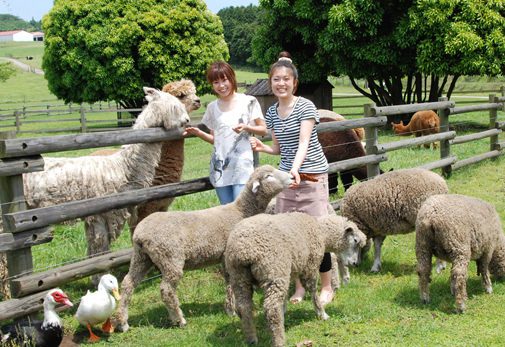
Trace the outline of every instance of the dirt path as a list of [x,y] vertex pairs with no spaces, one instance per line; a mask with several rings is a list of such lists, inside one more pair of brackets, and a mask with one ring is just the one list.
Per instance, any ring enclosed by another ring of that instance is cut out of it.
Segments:
[[5,57],[0,57],[1,60],[8,61],[15,65],[16,66],[26,71],[32,72],[39,75],[43,75],[44,74],[43,70],[36,68],[35,68],[16,59]]

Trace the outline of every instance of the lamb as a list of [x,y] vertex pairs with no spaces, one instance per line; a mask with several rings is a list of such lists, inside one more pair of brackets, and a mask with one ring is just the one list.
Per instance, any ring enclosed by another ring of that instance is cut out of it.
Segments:
[[257,343],[257,337],[253,319],[253,284],[257,284],[264,292],[264,310],[269,329],[272,335],[272,346],[285,346],[284,319],[283,308],[291,279],[299,277],[303,285],[312,295],[313,304],[318,318],[325,320],[329,318],[322,305],[317,294],[317,285],[318,271],[324,252],[333,252],[340,254],[346,265],[354,265],[358,262],[359,249],[365,245],[366,237],[353,222],[334,214],[318,218],[299,212],[293,212],[274,215],[261,214],[246,219],[237,224],[231,232],[226,246],[225,257],[226,268],[229,273],[231,286],[235,295],[237,311],[241,318],[243,331],[249,344]]
[[[155,186],[173,183],[180,182],[182,175],[184,159],[184,138],[163,142],[160,160],[156,167],[154,179],[150,185]],[[184,105],[188,114],[200,108],[201,104],[200,99],[196,93],[196,88],[192,81],[184,79],[179,81],[170,82],[163,87],[162,91],[173,95],[179,99]],[[133,208],[130,208],[130,217],[128,221],[130,228],[130,232],[133,233],[138,223],[150,214],[156,212],[162,212],[167,210],[174,198],[167,198],[143,203]],[[119,149],[101,149],[89,155],[108,155],[116,153]],[[124,223],[118,226],[119,232],[123,229]]]
[[[395,133],[399,135],[406,136],[414,134],[416,138],[417,137],[433,134],[439,133],[440,127],[440,120],[438,116],[433,110],[428,110],[415,112],[408,125],[404,126],[402,120],[400,123],[396,124],[392,122],[391,124]],[[424,144],[424,148],[430,148],[430,144]],[[436,142],[433,142],[433,149],[437,148]]]
[[[162,276],[161,285],[161,296],[168,310],[170,320],[176,325],[181,326],[187,325],[176,294],[176,287],[185,270],[199,268],[225,261],[223,256],[229,232],[242,219],[264,212],[271,199],[290,184],[292,179],[290,174],[276,169],[269,165],[265,165],[256,169],[251,175],[243,190],[233,203],[222,205],[199,211],[180,211],[158,212],[152,214],[145,218],[137,227],[133,237],[133,253],[128,274],[124,278],[121,285],[122,296],[117,314],[116,326],[119,331],[128,331],[128,307],[134,289],[154,265],[160,270]],[[232,300],[229,295],[227,305]]]
[[359,229],[363,231],[369,239],[373,239],[375,251],[372,272],[379,272],[381,268],[381,247],[386,235],[402,234],[414,232],[417,213],[423,202],[431,195],[448,193],[448,187],[444,179],[439,175],[428,170],[417,168],[390,171],[378,176],[371,180],[354,185],[345,193],[340,206],[341,215],[355,222]]
[[419,210],[416,222],[416,252],[420,297],[423,303],[429,303],[429,287],[432,255],[448,261],[452,262],[451,277],[451,293],[455,296],[456,310],[461,313],[465,311],[465,302],[467,298],[466,283],[468,266],[471,260],[475,260],[477,264],[477,271],[482,277],[482,282],[486,293],[492,293],[492,287],[490,273],[497,277],[503,277],[505,273],[505,238],[499,216],[494,206],[482,200],[472,197],[454,194],[434,195],[426,199]]
[[[325,155],[329,163],[360,157],[366,155],[365,151],[361,142],[364,136],[364,131],[362,127],[355,129],[349,129],[341,131],[336,131],[326,132],[318,134],[318,139],[322,146]],[[366,180],[368,176],[366,166],[355,168],[356,169],[347,170],[340,172],[340,176],[345,191],[353,184],[353,177],[361,181]],[[344,117],[332,111],[319,109],[320,123],[326,122],[339,121],[344,120]],[[328,175],[328,184],[330,193],[336,192],[338,188],[338,181],[339,173],[334,173]]]

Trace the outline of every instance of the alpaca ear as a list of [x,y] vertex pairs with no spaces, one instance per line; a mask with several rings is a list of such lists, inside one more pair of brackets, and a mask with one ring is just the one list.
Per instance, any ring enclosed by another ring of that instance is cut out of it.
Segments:
[[159,97],[159,92],[157,89],[149,87],[143,87],[143,88],[145,95],[146,100],[149,102]]
[[260,186],[260,185],[259,181],[255,181],[253,182],[252,191],[255,195],[256,194]]

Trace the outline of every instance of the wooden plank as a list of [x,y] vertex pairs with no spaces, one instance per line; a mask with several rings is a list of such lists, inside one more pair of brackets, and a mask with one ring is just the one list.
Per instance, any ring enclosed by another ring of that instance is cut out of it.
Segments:
[[382,154],[378,155],[368,155],[360,157],[329,163],[329,168],[328,173],[334,173],[355,168],[364,166],[368,164],[377,164],[387,160],[387,156]]
[[37,156],[33,156],[21,158],[4,159],[0,159],[0,176],[9,176],[16,175],[24,173],[40,171],[44,171],[44,159],[39,155]]
[[455,131],[445,132],[436,134],[428,135],[420,137],[403,140],[387,143],[377,145],[377,153],[383,153],[403,148],[410,147],[417,145],[421,145],[434,142],[436,141],[440,141],[453,138],[457,135]]
[[424,164],[418,167],[423,169],[432,170],[454,164],[457,160],[457,156],[452,156],[432,162]]
[[69,282],[101,272],[106,272],[119,266],[129,264],[133,251],[132,247],[118,251],[98,256],[74,263],[66,265],[50,270],[16,278],[11,281],[11,290],[14,297],[21,297],[44,290],[60,286]]
[[448,110],[450,110],[450,115],[453,115],[472,112],[489,110],[498,109],[502,108],[504,106],[500,103],[485,103],[487,104],[475,105],[459,107],[455,107]]
[[91,133],[72,135],[63,135],[47,137],[29,138],[23,138],[0,141],[0,158],[18,157],[38,154],[89,148],[103,147],[107,146],[137,143],[148,143],[180,139],[182,138],[183,129],[181,128],[166,130],[159,128],[148,128],[150,129],[130,130],[123,130],[99,133]]
[[469,165],[474,164],[487,159],[495,158],[501,155],[504,152],[502,152],[498,150],[494,150],[494,151],[487,152],[482,154],[458,161],[452,165],[453,170],[456,170],[462,167]]
[[53,237],[53,228],[42,228],[24,232],[16,233],[0,233],[0,252],[12,251],[19,249],[33,246],[38,245],[52,241]]
[[8,213],[4,215],[4,224],[8,226],[11,232],[17,232],[35,229],[64,221],[93,215],[109,211],[112,209],[122,208],[144,202],[170,197],[175,197],[213,189],[213,187],[210,183],[208,177],[193,180],[157,186],[124,192],[96,198],[70,202],[53,206],[28,210],[16,213]]
[[317,125],[317,132],[322,133],[332,131],[340,131],[357,128],[364,127],[373,127],[384,126],[387,122],[387,117],[366,117],[358,119],[338,121],[334,122],[329,122],[321,123]]
[[449,141],[451,145],[459,144],[473,141],[493,136],[500,134],[503,131],[499,129],[491,129],[484,131],[480,132],[466,135],[458,136],[453,139]]
[[1,302],[0,303],[0,321],[22,317],[38,312],[43,310],[43,300],[48,291],[43,292],[34,294],[30,296],[25,297],[21,299],[13,299]]
[[455,106],[455,102],[451,101],[440,101],[436,102],[422,103],[417,104],[397,105],[392,106],[372,107],[371,110],[371,115],[379,115],[383,116],[392,115],[402,114],[415,112],[423,110],[436,110],[440,109],[451,108]]

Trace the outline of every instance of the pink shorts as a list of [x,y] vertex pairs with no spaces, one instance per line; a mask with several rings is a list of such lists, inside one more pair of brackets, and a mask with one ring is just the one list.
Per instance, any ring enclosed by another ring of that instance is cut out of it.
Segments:
[[312,216],[318,217],[328,215],[328,205],[329,201],[328,184],[328,173],[323,174],[311,175],[319,180],[316,182],[302,180],[296,189],[287,188],[277,195],[275,209],[275,213],[281,213],[298,211],[306,213]]

